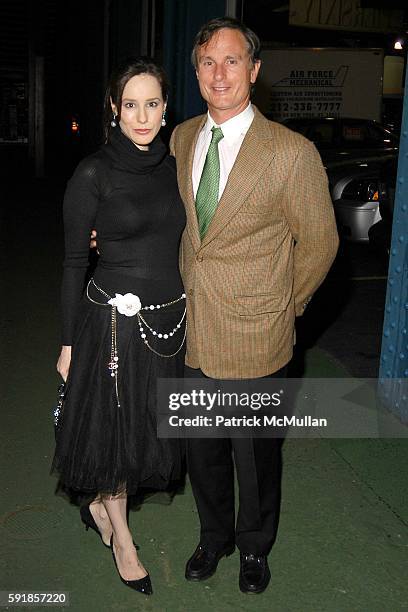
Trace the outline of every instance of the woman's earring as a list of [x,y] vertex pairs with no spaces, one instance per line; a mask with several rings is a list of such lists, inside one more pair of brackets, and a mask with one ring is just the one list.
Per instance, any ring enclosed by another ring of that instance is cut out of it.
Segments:
[[165,119],[166,110],[164,110],[162,115],[161,126],[164,127],[166,126],[166,117]]
[[113,118],[110,124],[113,128],[117,126],[116,120],[117,114],[113,113]]

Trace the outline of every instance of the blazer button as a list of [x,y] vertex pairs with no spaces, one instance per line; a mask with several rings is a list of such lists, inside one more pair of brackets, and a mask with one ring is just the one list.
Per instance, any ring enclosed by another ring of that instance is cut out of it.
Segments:
[[193,289],[189,289],[188,294],[192,296],[194,292]]
[[198,262],[202,262],[203,260],[204,259],[202,254],[198,254],[196,259],[197,259]]

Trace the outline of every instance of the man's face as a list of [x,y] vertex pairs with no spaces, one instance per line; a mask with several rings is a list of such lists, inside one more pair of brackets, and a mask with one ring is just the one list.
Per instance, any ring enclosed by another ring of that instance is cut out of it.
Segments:
[[201,93],[208,105],[209,112],[216,123],[222,123],[235,116],[245,109],[249,102],[251,84],[255,83],[260,66],[260,60],[252,65],[248,51],[246,39],[239,30],[224,28],[214,33],[208,43],[198,48],[197,57],[197,68],[196,72]]

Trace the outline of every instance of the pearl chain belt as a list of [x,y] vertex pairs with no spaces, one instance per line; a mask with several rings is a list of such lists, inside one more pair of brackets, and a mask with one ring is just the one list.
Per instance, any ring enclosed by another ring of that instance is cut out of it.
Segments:
[[[186,307],[180,320],[172,330],[165,332],[159,332],[151,327],[146,321],[141,313],[143,311],[152,311],[170,306],[184,300],[186,296],[184,293],[178,299],[162,304],[142,306],[140,299],[137,295],[130,293],[123,295],[115,293],[115,298],[113,298],[97,285],[92,277],[86,286],[86,296],[93,303],[102,306],[111,306],[111,357],[108,367],[111,373],[111,377],[115,377],[115,388],[118,408],[120,406],[118,388],[118,381],[119,359],[117,349],[117,313],[130,317],[137,315],[140,336],[147,348],[160,357],[170,358],[178,354],[184,345],[187,329],[187,321],[185,324],[183,337],[180,345],[176,351],[170,354],[164,354],[155,350],[149,343],[146,332],[147,330],[154,336],[162,340],[167,340],[178,332],[181,328],[186,316]],[[91,284],[108,299],[107,303],[98,302],[92,299],[89,294],[89,285]]]

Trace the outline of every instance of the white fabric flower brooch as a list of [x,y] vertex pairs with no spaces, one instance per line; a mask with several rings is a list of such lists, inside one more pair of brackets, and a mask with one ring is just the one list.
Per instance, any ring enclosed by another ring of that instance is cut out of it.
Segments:
[[107,302],[111,305],[116,307],[119,313],[129,317],[136,315],[140,311],[142,306],[140,300],[138,296],[130,293],[123,295],[116,293],[114,298],[112,298]]

